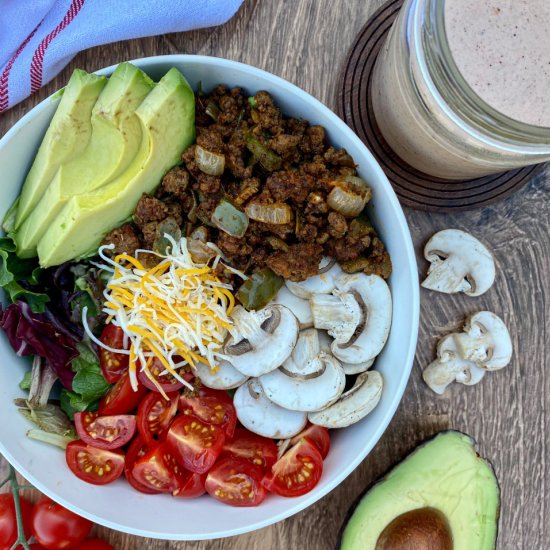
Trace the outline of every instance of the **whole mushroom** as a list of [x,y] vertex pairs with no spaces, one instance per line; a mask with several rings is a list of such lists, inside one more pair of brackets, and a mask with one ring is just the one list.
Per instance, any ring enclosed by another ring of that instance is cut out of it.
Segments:
[[423,373],[424,380],[433,391],[442,395],[450,383],[455,381],[465,385],[474,385],[482,379],[487,371],[497,370],[503,368],[510,362],[512,354],[512,344],[508,330],[502,320],[492,312],[482,311],[471,316],[465,324],[463,332],[447,335],[438,343],[437,352],[437,359],[427,366]]
[[420,284],[425,288],[445,293],[463,292],[470,296],[478,296],[484,293],[492,286],[495,276],[495,265],[493,257],[489,250],[477,239],[463,231],[455,229],[448,229],[439,232],[432,236],[424,248],[424,257],[431,263],[426,279]]
[[240,305],[234,308],[231,317],[234,325],[229,339],[224,346],[224,351],[230,363],[239,371],[247,376],[257,377],[279,367],[290,355],[296,343],[299,329],[297,319],[289,309],[281,305],[269,305],[258,311],[248,311]]
[[350,364],[358,364],[368,362],[379,354],[385,344],[390,330],[392,314],[392,303],[390,290],[384,279],[376,275],[357,274],[345,274],[338,277],[332,294],[315,294],[310,299],[315,328],[326,330],[334,339],[331,348],[333,355],[342,362]]

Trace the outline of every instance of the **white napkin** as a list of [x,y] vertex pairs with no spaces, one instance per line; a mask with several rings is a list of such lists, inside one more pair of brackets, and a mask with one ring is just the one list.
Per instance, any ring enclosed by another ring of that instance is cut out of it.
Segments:
[[231,18],[240,6],[243,0],[0,0],[0,114],[48,83],[80,50],[116,41],[219,25]]

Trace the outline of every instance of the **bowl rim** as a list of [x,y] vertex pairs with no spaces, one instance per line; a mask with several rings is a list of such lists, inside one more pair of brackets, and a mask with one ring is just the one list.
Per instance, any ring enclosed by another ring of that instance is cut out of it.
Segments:
[[[385,414],[370,438],[370,444],[363,447],[361,451],[324,486],[315,488],[309,493],[309,497],[293,504],[293,499],[287,499],[290,505],[284,511],[241,527],[204,534],[183,534],[168,533],[164,536],[146,529],[135,528],[119,524],[85,511],[46,488],[37,478],[29,473],[0,441],[0,453],[33,485],[44,494],[74,512],[96,523],[112,529],[134,535],[162,540],[210,540],[238,535],[254,531],[274,524],[296,514],[320,500],[342,483],[359,465],[379,441],[394,416],[403,396],[410,377],[415,354],[418,334],[420,307],[419,288],[416,281],[412,281],[410,300],[412,320],[409,344],[403,355],[403,368],[400,382],[396,392]],[[146,71],[159,63],[176,65],[188,62],[201,63],[206,66],[232,68],[246,71],[266,82],[286,87],[291,95],[295,95],[314,105],[331,123],[334,133],[343,134],[361,148],[372,169],[376,172],[394,211],[404,236],[404,254],[414,276],[417,271],[416,257],[408,224],[401,206],[394,191],[382,169],[372,154],[359,138],[332,110],[317,99],[294,84],[278,76],[248,64],[215,56],[180,54],[171,54],[132,59],[127,61]],[[16,122],[0,140],[0,151],[24,125],[30,122],[60,93],[58,89],[34,107]],[[100,75],[110,75],[120,62],[93,72]]]

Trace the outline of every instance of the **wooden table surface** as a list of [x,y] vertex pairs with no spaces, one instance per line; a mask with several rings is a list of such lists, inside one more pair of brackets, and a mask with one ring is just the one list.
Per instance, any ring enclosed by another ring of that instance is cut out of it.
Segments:
[[[496,284],[482,297],[449,296],[422,290],[419,343],[412,375],[397,414],[374,450],[346,481],[314,506],[283,522],[256,532],[225,540],[191,543],[147,540],[96,527],[95,532],[109,540],[118,550],[142,549],[239,550],[278,548],[315,550],[332,549],[347,509],[365,487],[430,435],[451,427],[467,432],[477,440],[479,453],[492,461],[503,492],[498,549],[547,549],[550,538],[550,475],[548,463],[547,409],[550,404],[550,375],[546,373],[550,327],[550,169],[509,199],[490,208],[452,215],[405,210],[418,257],[419,277],[428,268],[422,256],[422,247],[431,234],[445,228],[459,228],[477,235],[493,251],[498,264]],[[72,70],[77,67],[92,71],[117,62],[150,55],[181,53],[213,55],[245,62],[279,75],[303,88],[330,107],[334,107],[339,72],[351,42],[371,13],[383,3],[379,0],[246,0],[237,15],[222,27],[130,41],[99,47],[80,53],[56,79],[32,97],[0,117],[0,135],[33,106],[66,83]],[[512,335],[514,350],[513,362],[504,370],[487,376],[475,387],[454,386],[444,397],[435,396],[422,382],[421,371],[432,359],[437,338],[459,326],[468,314],[487,308],[505,319]]]

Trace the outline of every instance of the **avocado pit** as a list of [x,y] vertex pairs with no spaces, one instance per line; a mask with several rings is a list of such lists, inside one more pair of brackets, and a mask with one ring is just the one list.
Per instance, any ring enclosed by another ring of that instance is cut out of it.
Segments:
[[377,541],[375,550],[453,550],[453,542],[449,524],[444,514],[435,508],[427,507],[409,511],[398,516],[385,527]]

